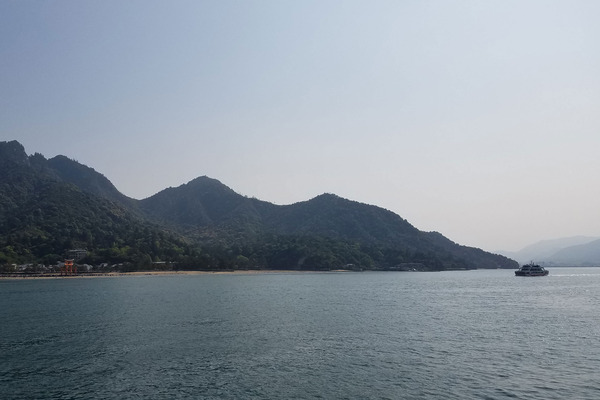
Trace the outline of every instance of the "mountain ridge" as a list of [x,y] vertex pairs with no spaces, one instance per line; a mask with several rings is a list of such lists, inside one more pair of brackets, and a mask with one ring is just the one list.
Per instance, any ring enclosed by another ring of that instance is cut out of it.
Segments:
[[[29,247],[33,241],[52,250],[54,260],[75,244],[89,249],[88,261],[97,262],[106,259],[136,263],[138,259],[145,259],[144,265],[167,258],[185,268],[334,269],[346,266],[361,269],[407,269],[436,270],[486,268],[516,268],[517,264],[506,257],[459,245],[436,232],[422,232],[400,216],[388,210],[326,193],[305,201],[282,206],[241,195],[214,178],[201,176],[177,187],[167,188],[143,200],[132,199],[120,193],[108,179],[92,168],[63,156],[57,156],[49,160],[38,154],[28,157],[19,142],[0,142],[0,155],[3,178],[0,182],[0,220],[9,218],[8,209],[14,211],[13,224],[0,231],[0,262],[43,258],[41,251],[32,254]],[[40,198],[39,185],[52,189],[45,203]],[[118,240],[110,241],[110,230],[119,230]],[[52,235],[64,236],[63,244],[52,239]],[[29,218],[29,209],[35,209],[39,217]],[[61,191],[72,193],[68,199],[60,195]],[[20,174],[21,178],[10,180],[12,173]],[[22,193],[21,204],[14,196]],[[60,210],[61,202],[70,208]],[[18,231],[30,233],[18,237]]]

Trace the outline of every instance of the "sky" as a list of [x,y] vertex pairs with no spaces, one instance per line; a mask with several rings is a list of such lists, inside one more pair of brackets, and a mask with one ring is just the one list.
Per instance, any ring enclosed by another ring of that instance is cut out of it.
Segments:
[[423,231],[438,231],[455,242],[489,251],[518,250],[537,241],[577,235],[600,236],[600,2],[593,0],[402,1],[304,0],[185,1],[121,0],[56,1],[0,0],[0,140],[18,140],[29,154],[65,155],[102,173],[123,193],[138,200],[205,175],[219,180],[240,194],[279,204],[293,204],[326,192],[392,210]]

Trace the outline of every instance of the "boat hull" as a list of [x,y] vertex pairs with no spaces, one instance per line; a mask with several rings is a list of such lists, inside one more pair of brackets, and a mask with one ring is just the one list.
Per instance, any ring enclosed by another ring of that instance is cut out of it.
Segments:
[[519,271],[515,271],[515,275],[518,276],[529,276],[533,277],[540,276],[546,276],[550,273],[547,271],[545,271],[541,273],[532,273]]

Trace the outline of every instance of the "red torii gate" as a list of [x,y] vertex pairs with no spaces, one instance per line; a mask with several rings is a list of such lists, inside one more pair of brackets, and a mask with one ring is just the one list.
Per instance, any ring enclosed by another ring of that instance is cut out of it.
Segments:
[[77,267],[78,266],[74,265],[74,260],[72,259],[67,259],[69,260],[65,260],[64,265],[61,269],[61,275],[70,275],[77,274]]

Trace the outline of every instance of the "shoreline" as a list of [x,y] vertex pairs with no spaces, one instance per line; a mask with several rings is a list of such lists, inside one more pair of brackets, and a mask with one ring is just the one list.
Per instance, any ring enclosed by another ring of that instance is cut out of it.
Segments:
[[243,275],[266,274],[279,274],[302,273],[329,273],[352,272],[354,271],[338,269],[340,270],[318,271],[320,270],[245,270],[203,271],[144,271],[122,272],[90,273],[85,273],[73,275],[49,274],[14,274],[0,275],[0,280],[20,280],[43,279],[71,279],[92,278],[115,277],[142,276],[160,276],[183,275]]

